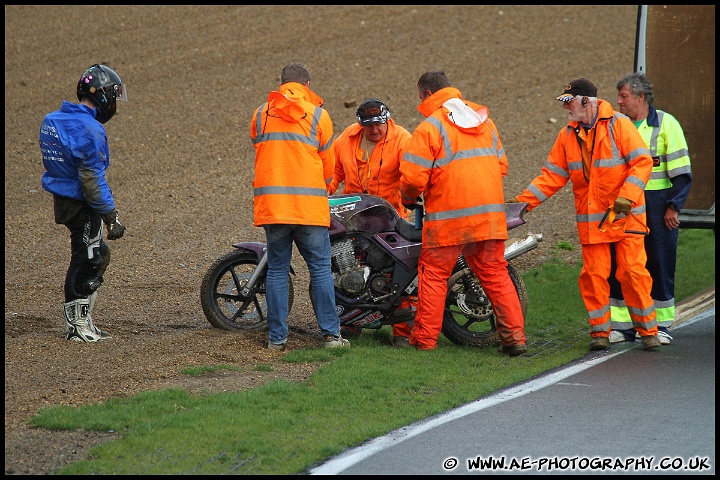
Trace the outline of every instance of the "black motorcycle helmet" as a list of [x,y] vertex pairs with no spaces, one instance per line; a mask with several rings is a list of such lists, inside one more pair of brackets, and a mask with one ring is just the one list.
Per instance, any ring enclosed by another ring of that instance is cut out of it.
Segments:
[[78,82],[77,87],[77,96],[79,101],[84,97],[89,97],[96,106],[96,119],[103,124],[112,118],[116,111],[116,100],[127,100],[127,94],[124,86],[118,74],[107,66],[98,64],[94,64],[85,71]]

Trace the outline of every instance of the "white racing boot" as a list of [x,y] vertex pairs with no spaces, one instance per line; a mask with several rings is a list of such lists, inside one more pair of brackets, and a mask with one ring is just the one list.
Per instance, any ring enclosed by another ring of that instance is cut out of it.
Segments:
[[88,343],[100,340],[100,335],[92,329],[92,324],[90,320],[89,312],[90,299],[77,299],[64,304],[64,313],[66,329],[66,340],[80,341]]
[[90,329],[98,335],[100,340],[103,340],[111,337],[109,333],[95,326],[92,322],[92,313],[97,295],[97,292],[95,292],[88,298],[89,302],[88,317],[88,322]]

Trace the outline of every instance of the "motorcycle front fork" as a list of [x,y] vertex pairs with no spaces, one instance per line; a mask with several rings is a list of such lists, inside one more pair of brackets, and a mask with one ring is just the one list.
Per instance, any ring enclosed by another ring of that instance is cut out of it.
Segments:
[[265,248],[264,252],[257,265],[250,277],[246,283],[240,291],[240,294],[244,297],[249,296],[251,291],[254,290],[256,282],[263,272],[267,267],[268,260],[267,259],[267,251]]

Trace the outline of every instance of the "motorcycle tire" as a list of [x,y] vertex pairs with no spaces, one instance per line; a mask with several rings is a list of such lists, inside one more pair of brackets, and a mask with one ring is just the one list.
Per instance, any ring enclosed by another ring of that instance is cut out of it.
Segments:
[[[247,296],[240,295],[240,291],[249,279],[259,261],[255,253],[243,250],[234,250],[223,255],[216,260],[204,275],[201,286],[201,303],[203,311],[209,323],[215,327],[231,331],[256,330],[267,328],[267,310],[265,277],[259,278],[253,291]],[[289,293],[288,298],[288,312],[292,308],[294,293],[292,277],[288,276]]]
[[[477,346],[498,345],[499,338],[494,310],[479,281],[472,271],[468,268],[456,268],[448,282],[448,291],[444,314],[442,332],[449,340],[458,345]],[[523,280],[512,265],[508,264],[508,272],[518,294],[523,315],[525,319],[528,307],[528,300],[527,291]]]

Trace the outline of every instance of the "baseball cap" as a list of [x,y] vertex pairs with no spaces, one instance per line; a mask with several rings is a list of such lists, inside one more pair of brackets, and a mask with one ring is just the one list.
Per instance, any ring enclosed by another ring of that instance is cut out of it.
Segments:
[[580,96],[597,97],[597,87],[590,81],[584,78],[580,78],[572,81],[566,86],[564,92],[560,95],[556,97],[556,100],[566,102],[570,101],[576,96]]
[[385,124],[390,117],[390,113],[385,103],[377,99],[372,98],[363,102],[358,108],[356,112],[358,123],[363,126],[366,126],[374,124]]

